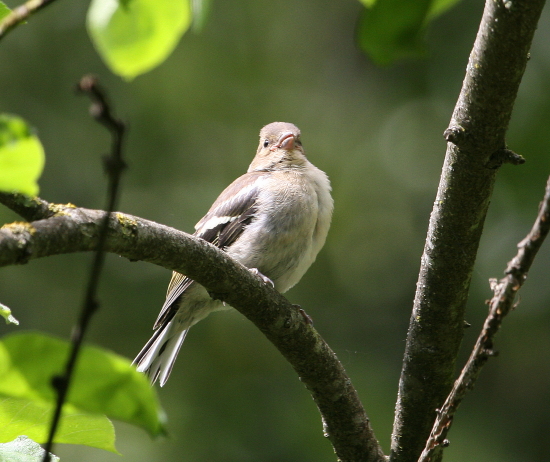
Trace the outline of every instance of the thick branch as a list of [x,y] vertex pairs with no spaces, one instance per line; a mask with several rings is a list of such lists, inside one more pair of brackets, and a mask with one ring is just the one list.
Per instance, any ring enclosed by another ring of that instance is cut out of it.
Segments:
[[[321,413],[325,435],[329,438],[340,460],[345,461],[381,461],[385,458],[371,428],[369,420],[345,370],[334,353],[299,311],[280,294],[253,275],[244,267],[231,259],[222,251],[204,241],[182,232],[150,221],[120,213],[113,213],[110,219],[106,250],[133,260],[142,260],[188,275],[242,313],[258,327],[291,364],[313,397]],[[65,253],[93,250],[97,244],[99,229],[104,212],[100,211],[58,206],[58,215],[30,223],[19,223],[7,225],[0,229],[0,266],[24,263],[36,258]],[[0,195],[2,202],[6,195]]]
[[456,381],[451,392],[439,412],[431,433],[419,462],[429,462],[433,454],[438,447],[445,447],[446,437],[453,421],[453,417],[465,394],[472,389],[483,366],[491,356],[495,355],[493,348],[493,340],[501,325],[504,318],[514,306],[515,296],[525,281],[529,270],[539,249],[550,230],[550,178],[547,183],[545,195],[536,220],[529,234],[518,245],[518,253],[508,264],[505,272],[506,276],[499,281],[491,280],[494,295],[489,304],[490,308],[482,330],[471,354],[459,377]]
[[429,435],[436,413],[451,388],[456,358],[463,334],[464,311],[473,267],[498,165],[511,159],[505,143],[505,135],[518,89],[526,64],[531,41],[545,0],[487,0],[480,28],[468,63],[467,72],[449,129],[444,133],[449,142],[438,191],[430,221],[409,329],[399,389],[392,440],[391,460],[397,462],[417,460]]

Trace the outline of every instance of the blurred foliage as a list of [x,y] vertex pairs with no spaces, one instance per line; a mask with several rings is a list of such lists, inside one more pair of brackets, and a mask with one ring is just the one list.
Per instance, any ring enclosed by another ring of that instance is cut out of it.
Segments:
[[130,80],[143,73],[152,69],[164,61],[177,45],[181,37],[189,27],[191,20],[190,6],[188,0],[133,0],[129,1],[109,0],[92,0],[87,16],[87,28],[95,46],[106,63],[114,73]]
[[9,14],[11,10],[6,6],[6,4],[0,1],[0,19],[1,19]]
[[360,0],[366,7],[360,17],[358,27],[357,39],[364,52],[376,63],[380,65],[389,65],[400,59],[425,56],[427,49],[425,41],[426,29],[430,22],[456,4],[459,0],[418,0],[414,1],[392,0]]
[[192,30],[197,33],[200,33],[206,24],[211,11],[212,5],[212,0],[191,0],[192,22]]
[[[299,125],[308,157],[332,178],[336,210],[326,246],[303,280],[286,295],[311,315],[318,330],[338,354],[357,388],[384,449],[388,450],[401,361],[423,244],[445,151],[443,132],[449,122],[481,16],[482,2],[465,0],[431,24],[427,34],[425,59],[379,69],[355,45],[357,21],[363,6],[355,0],[337,2],[302,0],[214,2],[200,34],[187,33],[168,60],[161,66],[127,84],[111,74],[94,51],[84,27],[86,3],[57,1],[1,41],[0,53],[2,60],[0,110],[20,115],[36,126],[49,158],[39,185],[44,199],[98,208],[104,203],[105,186],[100,157],[109,148],[109,135],[87,116],[87,101],[75,98],[70,89],[84,73],[94,72],[108,89],[117,111],[131,124],[127,152],[130,168],[125,178],[120,210],[190,231],[224,187],[245,171],[254,154],[260,127],[279,119]],[[60,445],[55,448],[62,460],[109,461],[334,461],[332,449],[323,437],[319,413],[293,371],[259,332],[237,312],[216,313],[191,329],[168,385],[159,391],[168,415],[169,439],[151,441],[141,430],[116,422],[118,456],[94,449]],[[530,272],[518,309],[507,318],[495,346],[501,354],[486,365],[474,392],[467,397],[457,415],[445,461],[480,460],[488,461],[547,460],[550,455],[545,439],[550,417],[547,406],[550,383],[550,286],[548,282],[550,251],[545,247]],[[509,131],[508,145],[528,159],[523,167],[504,166],[499,173],[474,275],[467,317],[472,326],[465,334],[462,362],[466,358],[486,315],[484,300],[491,297],[487,278],[499,277],[534,220],[550,168],[546,131],[550,120],[550,18],[546,11],[539,25]],[[170,277],[169,272],[141,262],[132,263],[110,255],[100,293],[101,305],[88,339],[133,359],[150,335]],[[0,301],[11,307],[24,329],[32,328],[67,337],[76,318],[90,254],[60,256],[0,270]],[[0,208],[2,223],[20,219],[10,211]],[[1,324],[2,334],[20,329]]]
[[8,192],[15,191],[24,193],[28,195],[36,195],[38,191],[37,181],[44,167],[44,150],[38,138],[32,133],[31,129],[25,121],[19,117],[7,114],[0,114],[0,190]]
[[[81,352],[66,401],[66,410],[69,417],[62,420],[64,426],[57,436],[56,441],[91,445],[116,452],[114,445],[114,433],[108,419],[98,419],[98,415],[104,414],[111,418],[121,420],[143,428],[153,436],[163,434],[164,413],[160,407],[155,392],[144,375],[137,372],[127,359],[99,347],[85,346]],[[52,378],[63,370],[69,353],[70,342],[39,333],[24,332],[4,336],[0,342],[0,396],[4,398],[15,398],[15,400],[5,400],[0,410],[0,442],[7,442],[19,434],[24,434],[40,442],[47,441],[48,430],[57,396],[51,385]],[[92,422],[91,429],[86,426],[88,421]],[[11,419],[16,415],[20,415],[16,420]],[[36,409],[32,413],[29,408]]]
[[[43,444],[47,441],[55,406],[53,401],[48,402],[43,400],[10,397],[3,395],[0,400],[0,442],[9,442],[21,435],[27,436]],[[115,432],[112,422],[104,415],[84,413],[79,409],[69,404],[64,406],[62,413],[62,418],[54,439],[55,443],[60,443],[84,445],[117,453],[115,446]],[[0,446],[0,460],[12,461],[9,457],[9,446]]]

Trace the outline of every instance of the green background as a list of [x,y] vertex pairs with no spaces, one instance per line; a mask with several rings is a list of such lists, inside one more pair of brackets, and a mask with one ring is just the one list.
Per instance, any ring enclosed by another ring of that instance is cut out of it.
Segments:
[[[100,158],[109,148],[109,136],[87,115],[88,100],[74,95],[73,86],[84,73],[95,73],[107,88],[117,112],[131,127],[125,153],[130,167],[124,178],[120,210],[190,232],[226,184],[245,172],[256,148],[259,128],[275,120],[298,124],[309,159],[330,175],[334,189],[335,213],[327,244],[306,276],[287,296],[311,315],[318,330],[337,353],[357,388],[384,449],[388,451],[401,361],[423,244],[446,147],[442,134],[450,119],[482,12],[482,1],[465,0],[429,28],[426,58],[382,69],[374,66],[353,43],[360,3],[356,1],[252,1],[214,2],[211,15],[201,33],[187,33],[167,63],[129,84],[110,74],[93,49],[85,30],[86,2],[55,2],[0,42],[0,110],[20,115],[36,127],[48,156],[39,194],[50,201],[102,209],[106,190]],[[168,384],[159,392],[169,419],[170,438],[153,441],[141,430],[117,422],[118,448],[124,458],[95,449],[58,445],[55,452],[64,460],[105,461],[334,461],[329,441],[324,441],[319,414],[307,391],[284,360],[250,322],[234,311],[212,315],[191,330]],[[490,461],[548,460],[550,365],[550,252],[548,243],[537,259],[522,293],[520,306],[507,318],[495,344],[501,355],[489,361],[475,389],[462,404],[449,437],[448,461],[479,460]],[[509,129],[508,145],[528,160],[522,167],[504,166],[499,173],[475,271],[467,315],[472,327],[466,331],[460,363],[465,360],[487,313],[484,301],[491,297],[487,278],[499,277],[534,220],[550,169],[547,136],[550,119],[550,18],[547,10],[541,20]],[[0,270],[0,301],[11,308],[21,327],[0,325],[0,333],[35,328],[67,338],[81,303],[91,255],[81,254],[54,257]],[[88,340],[133,359],[150,335],[171,274],[167,270],[109,255],[100,291],[101,309],[93,321]],[[2,206],[0,214],[3,223],[19,218]]]

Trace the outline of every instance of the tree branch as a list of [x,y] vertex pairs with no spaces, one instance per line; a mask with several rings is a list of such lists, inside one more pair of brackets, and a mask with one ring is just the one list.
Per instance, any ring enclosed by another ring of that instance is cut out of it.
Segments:
[[11,194],[0,191],[0,202],[2,203],[28,221],[32,221],[50,217],[51,216],[55,215],[56,211],[52,205],[38,197],[32,197],[21,194]]
[[509,262],[505,272],[506,276],[499,281],[491,280],[491,285],[494,295],[489,304],[490,308],[482,330],[471,354],[459,377],[441,409],[435,422],[425,448],[418,462],[429,462],[437,447],[446,447],[446,437],[452,424],[454,414],[467,392],[473,388],[481,370],[488,358],[496,354],[493,350],[493,340],[501,325],[504,318],[514,306],[514,300],[517,293],[525,281],[529,270],[539,249],[550,230],[550,177],[546,186],[545,195],[536,220],[529,234],[518,245],[518,254]]
[[25,3],[15,8],[6,16],[0,21],[0,40],[9,32],[18,25],[26,21],[29,17],[40,9],[52,3],[55,0],[30,0]]
[[[106,250],[134,261],[143,260],[187,275],[242,313],[258,327],[291,364],[313,397],[321,413],[325,435],[331,442],[340,461],[381,461],[385,460],[355,389],[335,354],[299,311],[278,292],[262,282],[244,267],[215,246],[188,234],[144,219],[120,213],[112,213],[109,219],[109,231],[106,243]],[[48,205],[48,209],[57,208],[57,213],[52,217],[30,223],[17,223],[6,225],[0,229],[0,266],[24,263],[36,258],[59,254],[93,250],[97,244],[100,224],[105,212],[59,205],[55,207]],[[9,194],[0,194],[0,201],[8,205]]]
[[446,157],[435,202],[430,221],[409,328],[399,388],[392,439],[391,460],[397,462],[416,461],[423,449],[436,415],[436,409],[440,407],[451,387],[457,353],[463,336],[464,312],[473,267],[498,167],[504,162],[521,163],[520,158],[510,155],[506,148],[505,136],[519,85],[527,62],[530,45],[545,0],[487,0],[480,27],[469,61],[463,86],[448,130],[444,133],[448,142]]

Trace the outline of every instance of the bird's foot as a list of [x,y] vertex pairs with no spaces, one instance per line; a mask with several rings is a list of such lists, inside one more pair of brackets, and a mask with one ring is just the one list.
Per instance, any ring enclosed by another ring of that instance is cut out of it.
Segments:
[[264,275],[256,268],[250,268],[249,271],[260,279],[266,284],[268,284],[272,286],[274,288],[275,286],[272,280],[268,278],[268,277]]

